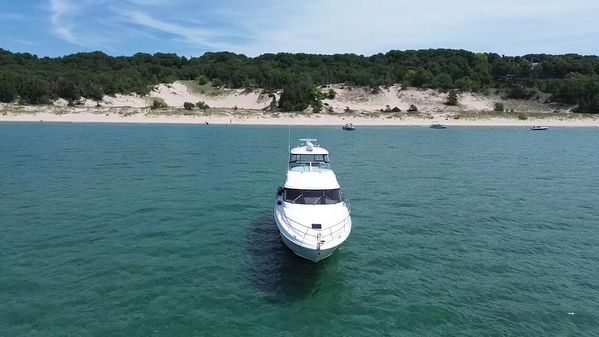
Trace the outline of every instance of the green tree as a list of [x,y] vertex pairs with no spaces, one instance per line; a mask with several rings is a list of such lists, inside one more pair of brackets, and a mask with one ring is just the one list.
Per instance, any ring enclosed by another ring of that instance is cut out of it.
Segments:
[[196,80],[199,85],[206,85],[209,81],[208,77],[207,77],[204,75],[199,75]]
[[306,109],[311,103],[315,103],[318,96],[313,89],[308,83],[304,82],[297,82],[289,85],[284,88],[279,101],[279,108],[284,111],[301,111]]
[[454,106],[458,105],[458,96],[456,91],[455,90],[451,90],[448,95],[448,97],[445,104],[450,106]]
[[19,94],[22,100],[29,104],[46,104],[50,103],[50,98],[51,90],[50,83],[43,79],[35,77],[24,81],[20,89]]
[[81,96],[80,91],[77,84],[71,80],[64,78],[60,78],[56,83],[56,88],[55,88],[57,96],[67,100],[79,100]]
[[15,83],[10,82],[8,79],[0,78],[0,102],[8,103],[12,102],[16,99],[17,95],[16,86],[15,88]]
[[302,110],[309,106],[318,106],[318,100],[332,97],[332,91],[326,92],[326,97],[318,98],[310,88],[332,83],[369,87],[374,91],[397,82],[422,88],[458,89],[462,91],[477,91],[497,88],[505,90],[508,96],[520,99],[535,96],[538,90],[550,94],[553,102],[577,105],[577,111],[586,112],[595,111],[594,96],[599,93],[599,56],[537,54],[512,57],[489,53],[474,53],[462,50],[441,49],[400,51],[396,50],[368,56],[350,54],[336,55],[318,55],[279,53],[250,57],[227,52],[207,53],[199,57],[187,58],[165,53],[148,54],[140,53],[130,56],[111,57],[101,52],[81,53],[54,58],[42,58],[26,53],[13,53],[0,49],[0,100],[9,101],[18,97],[25,103],[40,104],[59,97],[75,100],[82,96],[100,101],[104,95],[137,93],[146,95],[156,84],[180,80],[195,80],[199,83],[232,88],[247,87],[258,87],[270,90],[283,90],[284,94],[278,105],[288,110]]
[[445,89],[449,89],[454,87],[454,84],[452,79],[450,75],[446,73],[440,73],[435,76],[432,80],[432,87],[435,88]]

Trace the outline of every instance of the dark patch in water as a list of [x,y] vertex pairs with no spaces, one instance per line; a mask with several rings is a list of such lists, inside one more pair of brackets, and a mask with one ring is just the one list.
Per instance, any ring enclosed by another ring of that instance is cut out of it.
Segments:
[[255,287],[269,296],[273,302],[288,302],[311,296],[318,291],[317,283],[325,268],[325,261],[318,263],[314,263],[298,256],[285,246],[281,239],[272,215],[268,213],[250,222],[246,243],[247,253],[248,276]]

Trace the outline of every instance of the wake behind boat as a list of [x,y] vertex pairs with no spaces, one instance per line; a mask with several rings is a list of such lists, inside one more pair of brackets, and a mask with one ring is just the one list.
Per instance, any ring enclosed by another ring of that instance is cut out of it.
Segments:
[[343,198],[336,176],[330,166],[328,151],[314,144],[317,139],[300,139],[305,143],[301,146],[291,149],[287,174],[287,178],[283,187],[279,187],[277,192],[274,213],[275,221],[283,241],[295,254],[314,262],[322,260],[329,256],[348,238],[352,226],[349,206]]

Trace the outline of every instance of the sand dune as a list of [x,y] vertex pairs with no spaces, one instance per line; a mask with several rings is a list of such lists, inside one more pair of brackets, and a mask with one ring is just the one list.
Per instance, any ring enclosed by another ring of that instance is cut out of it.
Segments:
[[380,86],[379,91],[369,87],[354,87],[338,84],[325,86],[322,91],[326,93],[329,89],[333,89],[337,94],[334,99],[327,99],[323,101],[336,112],[341,112],[347,108],[351,110],[371,112],[383,110],[388,106],[392,108],[397,107],[403,111],[407,110],[412,104],[416,105],[419,111],[434,113],[446,112],[451,113],[466,111],[480,112],[487,111],[493,111],[496,102],[502,102],[506,109],[523,112],[551,112],[555,111],[568,112],[572,107],[552,105],[530,100],[515,100],[505,99],[496,94],[460,93],[458,106],[449,106],[445,104],[448,94],[437,90],[427,89],[406,88],[396,85],[385,88]]
[[[193,82],[178,82],[158,85],[148,96],[130,95],[105,96],[101,102],[83,99],[74,106],[68,106],[68,102],[62,99],[56,100],[53,105],[22,106],[15,104],[0,104],[0,121],[18,121],[124,123],[154,123],[227,124],[304,125],[342,125],[348,121],[358,125],[430,125],[434,119],[450,126],[464,125],[473,126],[527,126],[536,125],[559,126],[599,126],[599,119],[592,115],[580,115],[569,113],[569,107],[547,104],[535,101],[506,100],[497,95],[488,94],[460,93],[458,106],[446,106],[447,94],[435,90],[406,88],[396,85],[385,88],[353,87],[341,84],[325,86],[320,89],[326,94],[332,88],[336,93],[335,98],[323,100],[324,108],[321,113],[312,113],[310,108],[304,113],[290,113],[265,111],[274,98],[279,99],[279,93],[267,93],[262,90],[248,90],[199,87]],[[194,109],[190,111],[182,109],[184,102],[195,103],[202,100],[212,108],[207,110]],[[499,114],[491,112],[496,102],[502,102],[513,114]],[[169,108],[155,110],[149,109],[154,100],[164,101]],[[419,111],[416,115],[405,113],[411,104],[417,105]],[[398,107],[403,112],[383,113],[381,109]]]
[[[331,89],[335,91],[336,95],[334,99],[323,99],[324,111],[336,113],[344,113],[346,109],[359,112],[378,112],[382,109],[397,107],[403,111],[407,110],[412,104],[416,105],[421,112],[434,113],[479,112],[492,111],[496,102],[502,102],[508,111],[541,113],[550,112],[567,112],[573,107],[548,104],[531,100],[514,100],[504,99],[497,94],[459,93],[459,105],[450,107],[445,104],[448,94],[437,90],[427,89],[405,88],[399,85],[375,89],[368,87],[358,87],[341,84],[334,84],[321,87],[321,92],[326,93]],[[165,102],[169,107],[182,108],[185,102],[195,103],[202,101],[214,108],[231,109],[264,110],[268,108],[274,98],[279,99],[280,93],[266,93],[262,90],[212,88],[211,92],[202,92],[197,85],[190,81],[179,81],[169,84],[160,84],[153,89],[148,96],[126,95],[105,96],[101,102],[84,99],[80,100],[78,107],[95,107],[99,104],[104,107],[127,108],[144,108],[150,106],[155,99]],[[60,99],[53,103],[59,107],[67,107],[67,101]]]

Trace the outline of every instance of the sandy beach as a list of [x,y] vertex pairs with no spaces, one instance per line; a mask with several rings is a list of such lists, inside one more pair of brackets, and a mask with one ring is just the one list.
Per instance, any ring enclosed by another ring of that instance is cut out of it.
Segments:
[[97,111],[90,108],[90,111],[62,112],[61,113],[47,112],[14,113],[4,112],[0,115],[0,122],[87,123],[107,123],[180,124],[241,125],[294,125],[317,126],[341,126],[347,123],[352,123],[357,126],[428,126],[437,121],[448,126],[516,126],[529,127],[535,125],[541,125],[553,127],[599,127],[599,118],[591,116],[585,117],[573,117],[568,115],[558,116],[554,115],[539,117],[529,117],[525,120],[491,115],[482,115],[456,118],[446,114],[431,114],[411,116],[407,114],[345,114],[278,113],[255,111],[243,111],[239,112],[221,111],[202,114],[197,112],[192,115],[185,115],[183,111],[175,110],[160,112],[148,112],[144,111],[123,113],[119,111],[112,112],[104,110]]
[[[335,90],[335,99],[324,99],[321,113],[313,113],[311,107],[302,112],[288,112],[268,111],[272,100],[280,98],[280,92],[267,93],[259,89],[248,90],[216,88],[208,86],[200,87],[190,81],[177,81],[172,83],[158,85],[147,96],[125,95],[106,96],[99,102],[83,98],[73,106],[68,106],[67,101],[59,99],[48,105],[36,105],[0,104],[0,122],[112,123],[212,124],[223,125],[274,125],[341,126],[350,122],[357,126],[429,126],[435,121],[450,126],[524,126],[542,125],[553,127],[599,127],[599,117],[594,115],[570,113],[572,107],[529,100],[509,100],[495,94],[460,93],[460,103],[456,106],[446,106],[447,93],[429,89],[406,88],[396,85],[384,88],[380,87],[377,93],[372,93],[372,87],[352,87],[341,84],[323,86],[322,91]],[[188,110],[182,108],[185,102],[203,102],[211,107],[206,110],[195,108]],[[502,102],[508,112],[493,112],[494,102]],[[151,109],[150,105],[156,100],[163,102],[167,108]],[[418,106],[418,112],[412,113],[407,112],[411,105]],[[392,113],[391,109],[401,111]]]

